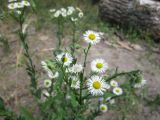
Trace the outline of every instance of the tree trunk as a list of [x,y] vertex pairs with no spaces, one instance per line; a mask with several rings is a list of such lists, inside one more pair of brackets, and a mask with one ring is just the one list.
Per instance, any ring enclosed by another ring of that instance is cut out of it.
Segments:
[[130,25],[139,26],[145,29],[148,29],[150,32],[154,37],[156,39],[160,40],[160,0],[101,0],[99,7],[99,11],[100,17],[104,20],[115,22],[122,25]]

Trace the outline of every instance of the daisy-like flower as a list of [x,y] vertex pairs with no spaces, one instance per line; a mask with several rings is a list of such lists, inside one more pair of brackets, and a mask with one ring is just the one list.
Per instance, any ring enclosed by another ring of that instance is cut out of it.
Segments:
[[22,15],[22,11],[18,10],[15,12],[20,15],[21,13]]
[[103,73],[107,70],[108,66],[107,62],[106,64],[105,61],[102,59],[97,59],[91,62],[91,70],[94,72]]
[[114,80],[111,80],[110,83],[111,86],[114,87],[118,87],[118,82]]
[[18,8],[24,8],[24,4],[21,3],[23,2],[17,2],[16,4],[15,2],[15,7]]
[[91,76],[91,77],[87,82],[87,86],[90,93],[95,96],[98,95],[103,95],[103,94],[106,90],[107,88],[108,90],[108,85],[104,80],[102,77],[96,76]]
[[123,92],[122,88],[118,87],[116,87],[113,89],[113,93],[118,96],[123,94]]
[[62,11],[58,10],[54,13],[54,17],[57,18],[60,16],[61,12]]
[[100,107],[100,111],[104,113],[108,111],[108,108],[106,104],[101,104]]
[[83,12],[79,12],[78,16],[80,17],[78,18],[82,18],[83,16]]
[[59,77],[59,72],[55,72],[54,75],[52,71],[48,71],[48,74],[49,78],[53,79]]
[[16,8],[15,3],[10,3],[9,5],[8,3],[8,8],[12,10]]
[[44,96],[49,97],[50,95],[48,91],[47,90],[43,90],[42,93]]
[[94,45],[100,42],[101,38],[98,32],[93,31],[89,30],[87,31],[83,34],[84,40],[88,43],[92,43],[90,44]]
[[83,69],[82,65],[80,64],[75,64],[68,70],[73,73],[78,73],[82,71]]
[[71,21],[75,22],[79,20],[76,18],[71,17]]
[[26,7],[30,6],[30,4],[27,0],[23,0],[21,3],[25,6],[28,6]]
[[141,82],[140,83],[136,83],[134,86],[134,88],[141,88],[145,86],[147,82],[147,80],[141,80]]
[[72,82],[71,85],[72,88],[79,89],[80,87],[80,82],[77,77],[73,76],[74,77],[71,77]]
[[45,61],[41,61],[42,68],[46,71],[47,71],[47,72],[51,70],[49,69],[46,62]]
[[53,12],[57,11],[54,9],[50,9],[49,12],[53,13]]
[[81,12],[83,11],[78,7],[76,7],[76,11],[77,9],[80,13]]
[[111,104],[115,104],[115,99],[112,99],[108,102]]
[[69,66],[73,61],[73,59],[71,55],[72,54],[66,53],[65,54],[62,58],[63,59],[61,59],[65,66]]
[[57,55],[56,56],[57,60],[60,61],[61,61],[63,56],[64,56],[65,53],[61,52],[63,53],[61,53]]
[[61,11],[61,15],[64,17],[68,16],[67,15],[67,10],[65,8],[61,8],[60,11]]
[[76,9],[72,6],[69,6],[68,8],[67,15],[72,15],[75,10]]
[[45,80],[44,81],[44,85],[47,89],[48,88],[52,85],[52,81],[47,79]]

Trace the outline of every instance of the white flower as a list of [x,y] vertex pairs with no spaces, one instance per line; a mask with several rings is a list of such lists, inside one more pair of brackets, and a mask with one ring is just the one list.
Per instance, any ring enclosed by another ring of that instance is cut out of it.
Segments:
[[51,70],[49,69],[47,63],[45,61],[41,61],[42,68],[46,71],[47,71],[47,72]]
[[58,54],[56,57],[58,61],[61,61],[63,56],[64,56],[65,53],[61,52],[63,53]]
[[78,16],[80,17],[78,18],[82,18],[83,16],[83,12],[79,12]]
[[134,88],[141,88],[145,86],[147,82],[147,80],[141,80],[141,82],[140,83],[136,83],[134,86]]
[[115,99],[112,99],[108,102],[111,104],[115,104]]
[[54,17],[56,17],[56,18],[60,16],[61,12],[62,11],[58,10],[54,13]]
[[76,18],[71,17],[71,21],[75,22],[79,20]]
[[57,72],[56,71],[54,75],[52,71],[48,71],[48,74],[49,78],[53,79],[59,77],[59,73]]
[[118,87],[116,87],[113,89],[113,93],[116,95],[118,95],[118,96],[123,94],[123,92],[122,88]]
[[78,7],[76,7],[76,11],[77,10],[81,12],[83,11]]
[[69,66],[73,61],[73,56],[72,58],[71,54],[67,53],[62,53],[56,56],[58,61],[62,61],[63,62],[65,66]]
[[111,97],[107,97],[109,98],[106,98],[106,102],[107,101],[111,100]]
[[89,30],[87,31],[83,34],[84,40],[88,43],[92,43],[90,44],[94,45],[100,42],[101,39],[99,34],[98,33],[94,31]]
[[63,62],[65,66],[69,66],[73,61],[73,59],[71,55],[72,54],[66,53],[62,59],[62,63]]
[[8,2],[14,2],[18,0],[16,0],[8,0]]
[[100,111],[104,113],[108,111],[108,109],[107,105],[103,104],[101,104],[100,107]]
[[114,80],[111,80],[110,83],[111,86],[114,87],[118,87],[118,82]]
[[47,79],[45,80],[44,81],[44,86],[47,88],[51,87],[52,83],[52,81]]
[[29,5],[30,7],[30,3],[28,1],[24,0],[20,2],[23,4],[23,5],[28,7]]
[[80,64],[75,64],[68,70],[73,73],[78,73],[82,71],[83,69],[82,65]]
[[106,83],[102,77],[96,76],[91,76],[91,78],[87,81],[87,85],[88,89],[89,90],[91,94],[96,96],[97,95],[103,95],[103,94],[106,90],[108,88],[108,84]]
[[18,13],[16,14],[20,14],[19,15],[23,13],[19,10],[15,11]]
[[72,15],[75,10],[75,8],[71,6],[68,7],[67,15]]
[[41,61],[41,65],[43,66],[47,66],[47,63],[45,61]]
[[48,91],[47,90],[43,90],[42,93],[44,96],[49,97],[50,95]]
[[15,7],[18,8],[24,8],[24,4],[20,3],[22,2],[17,2],[16,4],[15,2]]
[[8,3],[8,8],[12,10],[16,8],[15,3],[10,3],[9,5]]
[[103,73],[107,70],[108,66],[107,62],[106,64],[105,61],[102,59],[95,59],[97,60],[93,60],[91,63],[91,70],[94,72]]
[[49,12],[52,12],[50,13],[57,11],[54,9],[50,9]]
[[70,100],[71,98],[70,94],[69,96],[68,94],[66,97],[67,100]]
[[71,85],[72,88],[79,89],[80,87],[80,82],[76,76],[72,76],[74,77],[71,77],[72,82]]
[[64,17],[68,16],[67,15],[67,10],[65,8],[61,8],[60,11],[61,11],[61,15]]

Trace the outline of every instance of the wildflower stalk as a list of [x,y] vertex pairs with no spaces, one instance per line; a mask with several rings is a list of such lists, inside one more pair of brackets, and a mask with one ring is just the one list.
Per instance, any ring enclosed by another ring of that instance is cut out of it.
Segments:
[[82,93],[84,80],[84,73],[86,65],[87,58],[90,47],[91,49],[91,44],[89,44],[87,49],[84,50],[85,57],[84,60],[83,67],[83,71],[80,76],[80,94],[79,103],[82,104]]
[[62,42],[63,30],[63,26],[61,20],[61,19],[60,17],[57,21],[58,29],[57,33],[58,43],[57,47],[58,49],[61,48]]
[[76,37],[76,23],[75,22],[71,22],[73,23],[73,29],[72,38],[72,42],[71,51],[73,56],[74,56],[75,50]]
[[31,81],[31,85],[30,85],[32,89],[31,90],[32,94],[34,94],[34,96],[37,89],[36,72],[34,64],[33,66],[33,62],[32,60],[29,52],[29,48],[28,44],[26,40],[27,36],[27,34],[23,28],[23,25],[25,21],[25,14],[24,16],[25,12],[25,8],[24,8],[21,15],[19,16],[19,20],[18,22],[20,27],[19,31],[19,35],[18,33],[20,40],[20,41],[24,51],[24,54],[28,61],[26,71],[27,69],[27,72],[30,77]]
[[110,77],[105,79],[107,80],[105,81],[109,81],[119,76],[128,75],[130,75],[136,73],[140,73],[142,71],[138,70],[133,70],[135,71],[126,72],[116,73]]

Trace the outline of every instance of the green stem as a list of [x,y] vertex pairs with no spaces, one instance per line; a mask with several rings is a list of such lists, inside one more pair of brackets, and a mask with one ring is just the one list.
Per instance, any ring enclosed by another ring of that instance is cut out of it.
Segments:
[[73,21],[73,29],[72,42],[72,47],[71,48],[72,54],[74,57],[75,49],[76,37],[76,25]]
[[27,69],[28,75],[30,76],[31,82],[32,92],[35,96],[35,93],[37,89],[36,73],[35,67],[36,66],[34,66],[29,52],[29,48],[27,43],[26,40],[27,34],[25,33],[23,33],[23,29],[24,19],[25,15],[24,17],[24,12],[23,10],[22,15],[20,15],[19,19],[19,23],[20,29],[19,34],[20,40],[24,50],[24,54],[28,61],[27,65]]
[[63,26],[61,20],[61,18],[59,18],[57,22],[58,28],[57,34],[58,42],[58,46],[57,47],[58,49],[61,48],[62,40],[63,30]]
[[142,72],[139,70],[133,70],[135,71],[127,72],[117,73],[112,76],[108,78],[106,78],[106,81],[109,81],[119,76],[122,76],[128,74],[129,75],[130,74]]
[[83,71],[80,76],[80,94],[79,103],[82,104],[82,93],[84,80],[84,73],[86,65],[86,63],[88,55],[89,49],[91,48],[91,44],[89,44],[87,50],[86,51],[84,50],[85,57],[84,60],[83,67]]

